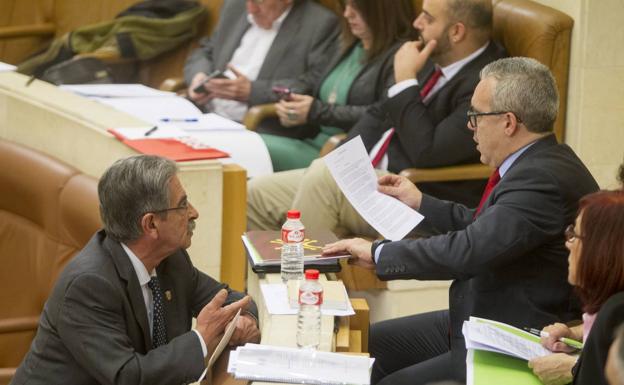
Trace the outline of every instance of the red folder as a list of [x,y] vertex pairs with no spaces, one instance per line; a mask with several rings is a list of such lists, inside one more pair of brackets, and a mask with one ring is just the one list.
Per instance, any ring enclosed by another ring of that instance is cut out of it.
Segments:
[[214,148],[194,148],[174,138],[156,138],[134,139],[128,139],[112,129],[107,130],[123,143],[141,153],[151,155],[156,155],[168,158],[175,161],[203,160],[208,159],[213,159],[229,157],[229,154]]

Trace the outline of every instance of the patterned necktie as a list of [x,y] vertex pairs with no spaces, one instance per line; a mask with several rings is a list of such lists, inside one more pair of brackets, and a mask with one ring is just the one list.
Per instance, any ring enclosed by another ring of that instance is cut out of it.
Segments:
[[153,332],[152,334],[153,348],[156,348],[167,343],[166,327],[165,322],[163,296],[158,277],[153,276],[148,283],[148,287],[152,290],[153,300]]
[[[420,92],[421,99],[425,99],[425,98],[431,91],[435,85],[438,81],[442,74],[442,70],[438,67],[421,89]],[[396,129],[392,128],[391,127],[390,132],[376,154],[371,161],[374,168],[378,165],[387,151],[391,140]]]
[[500,180],[501,179],[498,168],[496,168],[489,178],[483,194],[477,209],[474,214],[473,218],[477,217],[483,205],[487,199],[491,192]]

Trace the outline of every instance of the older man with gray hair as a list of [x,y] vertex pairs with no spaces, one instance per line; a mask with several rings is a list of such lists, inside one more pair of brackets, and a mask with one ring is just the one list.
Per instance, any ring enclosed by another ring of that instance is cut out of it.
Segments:
[[473,209],[421,193],[416,186],[403,177],[388,175],[379,178],[379,190],[419,210],[426,218],[423,224],[435,229],[439,235],[418,239],[370,242],[360,239],[343,240],[326,247],[325,252],[350,252],[356,264],[374,270],[381,279],[453,280],[449,295],[449,309],[381,322],[372,326],[370,333],[370,353],[376,358],[372,382],[383,384],[418,384],[449,379],[464,381],[466,374],[466,351],[462,330],[463,322],[471,316],[487,318],[521,327],[540,328],[555,321],[563,322],[580,318],[580,305],[567,281],[568,253],[565,247],[564,228],[575,220],[578,199],[598,189],[596,182],[581,161],[567,145],[558,144],[552,131],[558,108],[558,96],[554,78],[547,67],[530,58],[509,58],[496,61],[483,68],[468,111],[468,128],[472,131],[482,162],[494,169],[478,208]]
[[[177,384],[195,382],[205,369],[204,359],[216,346],[226,326],[239,310],[243,310],[231,341],[235,344],[258,341],[257,309],[248,296],[232,290],[196,269],[185,250],[190,244],[198,213],[190,202],[177,176],[177,168],[174,162],[160,157],[139,155],[117,161],[103,174],[98,186],[101,217],[105,228],[95,234],[85,247],[64,269],[45,305],[34,341],[11,384]],[[196,317],[196,327],[191,331],[192,317]]]

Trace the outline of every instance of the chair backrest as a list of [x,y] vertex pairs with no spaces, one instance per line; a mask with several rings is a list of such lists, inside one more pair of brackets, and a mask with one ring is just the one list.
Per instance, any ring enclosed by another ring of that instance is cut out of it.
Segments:
[[559,11],[530,0],[493,0],[494,8],[494,39],[500,42],[506,49],[510,56],[522,56],[534,58],[550,68],[556,80],[560,98],[560,105],[558,117],[555,123],[555,133],[560,142],[564,140],[570,53],[571,35],[574,19]]
[[[14,319],[39,315],[58,275],[70,259],[81,249],[100,226],[96,179],[80,173],[72,167],[44,154],[11,142],[0,140],[0,163],[4,164],[0,171],[0,266],[0,322]],[[32,333],[15,333],[11,336],[0,335],[0,367],[16,366],[29,348]]]

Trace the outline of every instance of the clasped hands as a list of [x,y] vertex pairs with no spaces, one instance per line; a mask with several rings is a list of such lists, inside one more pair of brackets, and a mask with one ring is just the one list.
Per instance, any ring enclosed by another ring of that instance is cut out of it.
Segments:
[[[228,294],[226,289],[221,289],[208,304],[206,304],[197,317],[196,329],[202,337],[208,348],[209,352],[213,351],[222,337],[227,326],[237,313],[239,309],[243,311],[247,308],[251,301],[251,297],[247,296],[233,303],[223,306]],[[241,313],[236,325],[236,328],[230,339],[230,345],[241,345],[248,342],[258,343],[260,339],[260,333],[256,320],[248,314]]]
[[560,323],[556,323],[543,328],[544,331],[548,332],[549,336],[540,338],[542,345],[549,350],[556,353],[551,355],[537,358],[530,360],[528,364],[529,368],[533,369],[534,374],[546,385],[563,385],[572,382],[572,369],[578,358],[568,354],[577,350],[559,341],[560,338],[569,338],[577,340],[582,340],[582,327],[570,328],[564,324]]
[[[403,176],[390,174],[379,177],[378,182],[378,191],[395,198],[399,200],[415,210],[419,210],[422,199],[422,194],[415,184]],[[372,242],[359,238],[341,240],[324,246],[322,253],[326,255],[343,253],[347,253],[351,255],[349,263],[371,270],[375,270],[375,263],[371,254]]]
[[[200,72],[194,76],[188,89],[188,97],[198,105],[205,105],[213,99],[218,98],[232,100],[236,100],[242,102],[248,101],[251,91],[251,81],[244,75],[231,65],[226,66],[235,76],[234,78],[214,78],[204,83],[208,76],[207,74]],[[206,93],[197,93],[193,90],[202,83]]]

